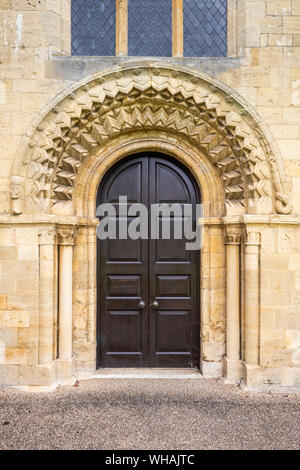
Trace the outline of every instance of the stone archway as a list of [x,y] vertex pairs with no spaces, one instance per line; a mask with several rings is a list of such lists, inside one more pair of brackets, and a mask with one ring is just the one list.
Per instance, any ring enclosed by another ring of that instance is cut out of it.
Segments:
[[[284,189],[280,157],[268,132],[253,111],[227,88],[189,70],[147,65],[121,69],[94,77],[66,93],[63,97],[51,106],[31,129],[20,158],[15,164],[13,180],[16,186],[24,183],[25,212],[59,213],[74,214],[73,193],[76,186],[78,170],[85,164],[85,160],[108,142],[142,130],[164,131],[174,140],[184,139],[199,150],[217,170],[223,183],[227,215],[251,213],[290,213],[290,205]],[[13,205],[15,213],[21,213],[21,208],[15,193]]]
[[[77,359],[77,370],[84,374],[95,371],[96,331],[95,327],[96,293],[95,289],[96,225],[98,221],[94,219],[97,188],[106,170],[120,159],[132,153],[146,150],[161,151],[182,161],[194,175],[201,189],[205,205],[205,242],[202,254],[201,290],[202,294],[202,370],[206,375],[222,373],[221,359],[226,350],[225,371],[230,382],[241,376],[241,359],[252,366],[257,366],[259,295],[259,233],[248,226],[245,221],[250,215],[287,214],[292,210],[285,189],[280,156],[270,134],[253,110],[230,90],[221,84],[187,70],[157,65],[142,65],[119,69],[89,79],[70,90],[50,105],[29,131],[24,143],[24,148],[15,164],[12,180],[12,210],[15,215],[22,213],[39,217],[55,236],[46,238],[42,227],[40,239],[41,253],[59,245],[60,259],[59,275],[60,293],[59,359],[57,367],[57,380],[73,375],[72,351]],[[41,355],[39,364],[47,365],[53,356],[53,338],[49,333],[49,322],[53,321],[53,310],[41,307],[39,327],[39,350],[49,352]],[[244,269],[245,279],[244,331],[242,337],[244,352],[241,356],[240,333],[240,245],[246,240]],[[51,297],[51,285],[40,282],[40,299]],[[73,304],[66,299],[73,298]]]

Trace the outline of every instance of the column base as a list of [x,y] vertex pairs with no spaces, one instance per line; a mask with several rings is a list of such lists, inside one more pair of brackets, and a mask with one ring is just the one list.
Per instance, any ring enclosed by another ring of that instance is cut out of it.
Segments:
[[224,374],[225,380],[223,381],[227,384],[235,384],[239,382],[243,376],[242,360],[230,360],[225,355],[223,359],[224,361]]
[[52,387],[56,383],[56,379],[55,364],[53,361],[50,365],[27,365],[19,366],[19,378],[18,382],[19,386],[27,386],[34,387],[32,386],[43,387]]
[[76,380],[75,375],[75,360],[73,356],[72,358],[68,360],[58,359],[55,361],[56,369],[56,379],[58,384],[63,385],[70,385],[74,384]]
[[200,364],[201,372],[204,378],[219,378],[223,377],[223,366],[222,362],[210,362],[201,360]]
[[79,380],[83,380],[90,379],[94,377],[96,373],[96,361],[80,361],[76,360],[75,362],[75,366],[76,376]]
[[242,363],[244,381],[241,388],[246,391],[280,393],[300,393],[300,367],[283,367],[269,368],[257,366],[251,366],[245,363]]

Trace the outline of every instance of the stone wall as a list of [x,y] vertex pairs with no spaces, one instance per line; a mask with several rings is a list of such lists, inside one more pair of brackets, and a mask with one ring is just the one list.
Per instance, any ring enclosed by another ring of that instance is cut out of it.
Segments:
[[[229,9],[230,33],[230,58],[161,58],[159,62],[177,66],[185,66],[219,80],[239,94],[251,104],[269,128],[281,153],[286,186],[293,205],[292,215],[284,222],[273,219],[268,222],[256,221],[261,232],[260,265],[260,305],[259,344],[260,376],[253,379],[253,383],[272,383],[287,385],[299,385],[300,347],[300,239],[299,223],[300,205],[300,0],[231,0]],[[125,57],[70,57],[70,0],[0,0],[0,215],[0,294],[0,385],[41,384],[43,379],[22,379],[24,367],[33,367],[38,361],[39,282],[39,248],[38,235],[44,223],[23,216],[11,217],[11,178],[16,160],[22,149],[24,138],[32,123],[52,100],[79,80],[115,66],[148,61],[155,63],[157,59]],[[204,323],[203,333],[205,362],[220,362],[224,351],[224,318],[219,318],[220,312],[224,312],[225,296],[223,283],[216,278],[209,285],[209,295],[215,297],[212,318]],[[80,338],[87,334],[81,320],[81,292],[75,291],[74,329],[77,333],[74,349],[80,367],[84,369],[84,363],[93,364],[93,354],[80,343]],[[43,384],[50,385],[54,376],[49,371],[40,375],[46,378]],[[211,338],[220,345],[210,351]],[[80,229],[78,238],[85,237],[84,229]],[[75,278],[78,268],[75,264]],[[88,338],[92,345],[94,338]],[[54,360],[56,345],[54,341]]]

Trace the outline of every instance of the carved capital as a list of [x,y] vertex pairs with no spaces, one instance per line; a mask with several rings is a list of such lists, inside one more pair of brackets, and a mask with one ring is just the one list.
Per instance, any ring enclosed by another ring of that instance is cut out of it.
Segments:
[[261,233],[258,231],[246,228],[246,240],[245,244],[248,245],[260,245],[261,239]]
[[57,231],[58,243],[60,245],[66,246],[75,245],[75,240],[76,232],[75,228],[62,228]]
[[56,241],[56,233],[54,229],[50,229],[46,230],[43,230],[39,232],[39,245],[55,245]]
[[226,227],[225,244],[231,245],[240,245],[242,240],[242,228],[239,226],[228,226]]

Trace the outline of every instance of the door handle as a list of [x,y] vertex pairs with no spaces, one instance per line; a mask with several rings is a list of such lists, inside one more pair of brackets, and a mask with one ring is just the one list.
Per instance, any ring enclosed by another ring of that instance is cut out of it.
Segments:
[[139,309],[141,310],[145,308],[145,303],[142,299],[139,303]]
[[154,301],[151,306],[156,310],[159,308],[159,302],[158,301]]

